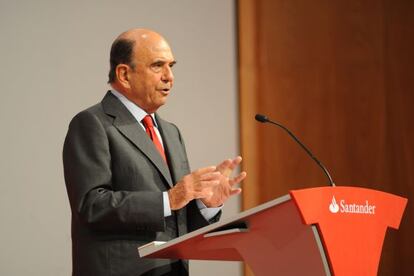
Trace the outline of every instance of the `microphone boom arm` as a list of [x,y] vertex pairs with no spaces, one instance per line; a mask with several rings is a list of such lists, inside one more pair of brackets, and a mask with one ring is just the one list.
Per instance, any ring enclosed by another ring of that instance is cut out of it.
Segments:
[[258,113],[255,117],[256,120],[260,122],[265,123],[267,122],[275,125],[283,129],[284,130],[299,144],[308,154],[317,164],[323,171],[326,176],[328,179],[330,186],[334,187],[336,186],[331,176],[326,168],[313,154],[293,133],[286,127],[276,122],[269,120],[266,116],[259,114]]

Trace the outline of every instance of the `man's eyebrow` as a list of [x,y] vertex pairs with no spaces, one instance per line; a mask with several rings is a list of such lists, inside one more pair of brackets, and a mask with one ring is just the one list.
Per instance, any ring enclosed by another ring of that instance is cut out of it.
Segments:
[[178,61],[174,60],[170,62],[166,61],[168,60],[160,59],[158,59],[151,63],[152,64],[157,64],[161,63],[163,64],[167,63],[171,65],[171,66],[176,64],[177,62]]

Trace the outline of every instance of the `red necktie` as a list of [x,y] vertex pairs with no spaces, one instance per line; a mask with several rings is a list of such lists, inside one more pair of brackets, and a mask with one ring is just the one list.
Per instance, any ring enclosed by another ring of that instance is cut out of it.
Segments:
[[158,151],[165,162],[167,162],[166,159],[165,153],[162,145],[154,129],[154,126],[152,117],[150,115],[146,115],[142,121],[143,125],[144,124],[146,132],[150,138],[153,142]]

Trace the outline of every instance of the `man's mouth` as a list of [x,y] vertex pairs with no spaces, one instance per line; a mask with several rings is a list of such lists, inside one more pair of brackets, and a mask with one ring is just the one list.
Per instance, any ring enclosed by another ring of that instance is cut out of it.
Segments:
[[169,88],[164,88],[160,90],[159,90],[162,94],[167,95],[169,94],[170,90]]

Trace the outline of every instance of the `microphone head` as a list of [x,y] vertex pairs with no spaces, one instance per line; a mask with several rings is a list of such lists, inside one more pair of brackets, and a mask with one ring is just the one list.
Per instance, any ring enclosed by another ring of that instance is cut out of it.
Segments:
[[256,120],[260,122],[264,123],[268,122],[268,120],[267,116],[260,114],[256,114],[255,117]]

